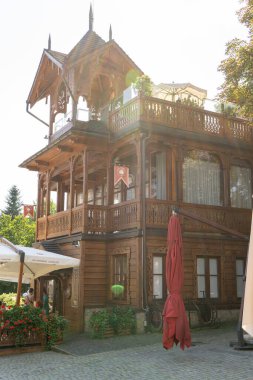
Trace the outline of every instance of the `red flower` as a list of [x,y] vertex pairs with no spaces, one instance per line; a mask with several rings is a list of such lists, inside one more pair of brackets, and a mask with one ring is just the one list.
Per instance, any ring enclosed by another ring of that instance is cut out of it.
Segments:
[[14,326],[10,326],[10,330],[12,330],[16,328]]

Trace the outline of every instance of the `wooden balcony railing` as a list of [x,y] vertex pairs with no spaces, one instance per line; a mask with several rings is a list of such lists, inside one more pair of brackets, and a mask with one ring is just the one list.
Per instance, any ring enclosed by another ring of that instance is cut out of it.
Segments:
[[[84,232],[92,234],[101,234],[127,230],[135,228],[140,228],[140,203],[135,201],[129,201],[120,204],[108,206],[97,206],[89,205],[85,206],[80,206],[71,210],[63,211],[47,217],[39,218],[37,222],[37,240],[42,240]],[[192,214],[203,218],[245,235],[249,236],[250,232],[251,218],[251,210],[202,205],[195,205],[183,203],[177,205],[183,210]],[[152,199],[146,199],[146,227],[156,229],[162,228],[166,230],[171,211],[171,207],[175,205],[171,202]],[[216,228],[198,221],[186,217],[182,217],[184,232],[207,233],[215,233],[219,232]]]
[[223,138],[229,141],[238,140],[249,145],[253,143],[253,125],[243,119],[228,117],[222,114],[204,110],[199,108],[187,106],[182,104],[149,97],[138,97],[111,113],[109,120],[109,128],[111,132],[116,133],[121,131],[129,127],[137,121],[150,122],[179,130],[183,130],[196,133],[215,136]]
[[[231,230],[233,230],[245,235],[249,236],[250,232],[252,210],[204,205],[196,205],[184,203],[177,205],[183,210],[189,212],[194,215],[204,218],[211,222],[219,224]],[[171,209],[175,204],[166,201],[152,200],[146,200],[146,226],[153,228],[166,228],[171,211]],[[183,216],[183,230],[186,232],[215,233],[219,232],[216,228],[198,221]]]

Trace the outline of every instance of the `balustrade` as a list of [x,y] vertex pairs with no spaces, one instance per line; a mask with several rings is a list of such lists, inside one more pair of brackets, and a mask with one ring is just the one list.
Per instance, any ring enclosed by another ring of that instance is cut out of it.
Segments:
[[[70,219],[70,211],[63,211],[50,216],[38,219],[37,228],[37,239],[40,240],[67,235],[80,232],[93,233],[103,233],[121,231],[136,228],[140,228],[140,203],[135,201],[129,201],[124,203],[108,206],[97,206],[93,205],[81,206],[71,210],[72,215]],[[196,205],[184,203],[179,205],[183,210],[197,216],[202,217],[212,222],[217,223],[225,227],[249,236],[250,221],[251,219],[251,211],[246,209],[228,208],[216,206]],[[171,207],[176,204],[172,202],[150,199],[146,199],[146,226],[149,228],[167,228],[168,220],[171,213]],[[189,232],[214,233],[219,231],[216,228],[195,220],[183,217],[184,232]]]
[[248,144],[253,144],[253,126],[246,120],[229,117],[227,117],[222,114],[204,110],[199,108],[187,106],[179,103],[167,101],[150,97],[137,97],[110,114],[109,129],[115,133],[122,131],[138,120],[161,125],[182,130],[221,137],[231,140],[239,140]]

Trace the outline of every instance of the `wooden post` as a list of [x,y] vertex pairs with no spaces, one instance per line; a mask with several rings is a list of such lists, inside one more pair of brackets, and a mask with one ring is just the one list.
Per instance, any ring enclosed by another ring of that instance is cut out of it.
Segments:
[[21,290],[22,286],[23,270],[24,265],[25,253],[25,252],[21,250],[19,251],[20,259],[20,266],[19,271],[18,284],[17,289],[16,302],[16,306],[20,306]]

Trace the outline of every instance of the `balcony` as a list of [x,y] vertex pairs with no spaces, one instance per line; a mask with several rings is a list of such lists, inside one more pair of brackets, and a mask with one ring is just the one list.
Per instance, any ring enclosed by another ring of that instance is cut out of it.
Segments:
[[58,124],[59,129],[55,128],[55,132],[50,138],[50,143],[55,141],[69,131],[75,129],[83,132],[83,133],[92,131],[105,136],[109,133],[119,137],[126,133],[142,126],[155,126],[156,130],[158,125],[163,132],[177,133],[188,132],[196,136],[209,139],[215,138],[215,142],[225,142],[232,145],[240,143],[248,145],[253,145],[253,125],[248,121],[241,119],[232,117],[228,117],[222,114],[204,110],[200,108],[187,106],[180,103],[172,102],[150,97],[136,97],[131,100],[110,113],[108,105],[102,110],[98,120],[81,120],[71,121],[70,117],[61,119]]
[[[141,228],[140,211],[140,203],[135,201],[130,201],[119,204],[108,206],[94,206],[92,205],[80,206],[71,210],[63,211],[47,217],[38,218],[37,231],[37,240],[44,240],[58,237],[67,236],[77,233],[98,234],[115,233],[123,231]],[[176,205],[184,210],[208,219],[225,227],[249,236],[250,232],[251,210],[213,206],[185,204],[185,203]],[[166,201],[146,199],[146,227],[150,229],[167,229],[168,219],[171,211],[171,207],[176,204]],[[183,231],[192,233],[216,233],[220,231],[210,226],[197,221],[188,219],[183,217]]]
[[109,129],[111,133],[118,134],[122,133],[137,122],[150,123],[164,127],[172,130],[192,132],[201,135],[217,137],[222,139],[229,143],[236,142],[240,142],[245,144],[252,145],[253,141],[253,126],[246,120],[230,117],[226,117],[225,115],[209,111],[194,107],[186,106],[179,103],[166,101],[160,99],[148,97],[136,97],[109,115]]

